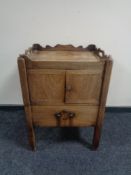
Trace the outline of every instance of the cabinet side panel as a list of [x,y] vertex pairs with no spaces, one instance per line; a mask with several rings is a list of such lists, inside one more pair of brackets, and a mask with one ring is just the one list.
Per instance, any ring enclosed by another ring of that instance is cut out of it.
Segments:
[[101,126],[103,121],[105,110],[105,108],[107,97],[109,86],[111,74],[113,61],[112,60],[111,58],[108,58],[105,63],[105,65],[103,77],[103,81],[101,90],[100,99],[99,108],[97,122],[97,126]]
[[112,67],[112,60],[109,58],[108,58],[105,63],[105,66],[103,74],[103,78],[101,92],[100,97],[99,108],[98,113],[97,120],[94,131],[93,142],[93,148],[94,150],[98,148],[101,135],[101,130],[103,122],[103,120],[105,112],[105,108],[107,96],[109,86],[110,78]]
[[27,76],[26,72],[25,59],[20,57],[19,59],[18,57],[18,64],[20,79],[22,92],[23,98],[24,106],[26,117],[28,129],[29,133],[28,131],[29,142],[33,150],[35,150],[35,135],[33,126],[32,117],[32,113],[30,103],[29,92],[28,87]]
[[25,62],[24,58],[20,58],[22,57],[18,58],[18,64],[20,79],[21,86],[23,99],[25,112],[26,114],[27,123],[30,128],[32,128],[32,117],[30,103],[29,93],[27,80],[26,69]]
[[30,101],[28,87],[27,78],[26,73],[26,69],[25,62],[24,58],[19,57],[18,60],[18,64],[19,74],[21,86],[22,94],[23,98],[24,106],[26,106],[30,105]]

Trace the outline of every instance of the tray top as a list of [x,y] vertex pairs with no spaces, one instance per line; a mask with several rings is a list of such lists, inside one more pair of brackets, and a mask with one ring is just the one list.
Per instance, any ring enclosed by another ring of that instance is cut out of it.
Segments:
[[82,52],[84,51],[32,51],[34,52],[27,53],[27,57],[32,61],[55,61],[72,62],[99,62],[100,60],[99,56],[95,55],[93,52],[87,51]]
[[27,70],[28,69],[65,69],[67,70],[72,69],[70,70],[77,69],[87,69],[90,67],[103,67],[103,66],[105,63],[106,59],[110,58],[106,55],[105,55],[104,51],[94,45],[89,45],[86,47],[85,48],[81,46],[75,47],[72,45],[61,45],[59,44],[53,47],[47,45],[44,47],[38,44],[33,44],[33,46],[29,48],[29,49],[25,51],[25,54],[21,55],[20,55],[18,59],[24,58]]

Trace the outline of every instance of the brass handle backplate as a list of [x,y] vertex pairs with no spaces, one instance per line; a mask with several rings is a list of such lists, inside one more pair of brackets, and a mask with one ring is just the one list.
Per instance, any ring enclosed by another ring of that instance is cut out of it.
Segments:
[[65,120],[70,119],[75,117],[75,113],[70,111],[62,110],[61,112],[57,112],[53,115],[57,118],[56,119],[60,120],[61,119]]

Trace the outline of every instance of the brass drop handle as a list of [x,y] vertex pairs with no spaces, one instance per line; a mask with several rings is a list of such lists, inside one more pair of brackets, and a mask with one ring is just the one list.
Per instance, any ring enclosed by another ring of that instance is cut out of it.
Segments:
[[57,120],[63,119],[64,120],[68,119],[68,114],[67,116],[68,112],[64,110],[60,112],[57,112],[53,115],[55,116]]
[[53,115],[58,119],[60,119],[62,117],[62,113],[61,112],[57,112]]
[[70,118],[74,118],[75,117],[75,113],[73,112],[68,112],[69,119]]
[[68,111],[64,110],[60,113],[62,113],[62,118],[63,120],[67,120],[68,118]]
[[60,112],[57,112],[53,115],[59,120],[62,118],[64,120],[70,119],[75,117],[75,113],[73,112],[68,111],[64,110]]

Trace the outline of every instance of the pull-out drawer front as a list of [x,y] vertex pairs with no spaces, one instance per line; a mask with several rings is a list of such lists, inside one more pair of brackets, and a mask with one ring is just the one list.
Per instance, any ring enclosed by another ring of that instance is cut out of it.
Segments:
[[[67,106],[69,105],[65,105],[63,106],[32,106],[32,111],[33,121],[34,125],[43,126],[57,126],[66,127],[75,126],[94,126],[96,122],[98,110],[98,106],[86,106],[80,105],[82,106],[73,105]],[[60,112],[63,115],[59,116],[59,115],[57,116]],[[74,114],[73,116],[69,114]]]

